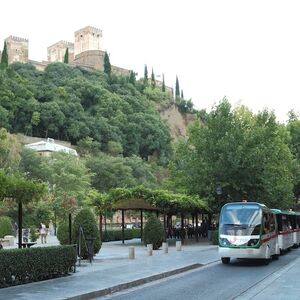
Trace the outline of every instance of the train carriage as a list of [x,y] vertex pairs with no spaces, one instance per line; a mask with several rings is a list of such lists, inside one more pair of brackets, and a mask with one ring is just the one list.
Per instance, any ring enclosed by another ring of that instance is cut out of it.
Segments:
[[[277,209],[273,209],[271,210],[275,213],[278,226],[278,242],[280,250],[280,253],[283,253],[293,247],[294,243],[294,230],[293,226],[295,226],[295,223],[296,213],[292,211],[288,211]],[[296,234],[296,239],[297,237],[297,232]]]
[[236,202],[225,204],[223,207],[220,214],[219,227],[219,254],[223,263],[225,264],[229,263],[231,258],[244,258],[263,259],[267,264],[271,258],[277,258],[280,253],[280,249],[278,244],[277,221],[275,213],[264,205],[256,202]]
[[294,229],[293,238],[294,246],[297,247],[299,247],[300,245],[300,213],[298,212],[296,212],[293,221],[294,219],[293,226],[293,231]]

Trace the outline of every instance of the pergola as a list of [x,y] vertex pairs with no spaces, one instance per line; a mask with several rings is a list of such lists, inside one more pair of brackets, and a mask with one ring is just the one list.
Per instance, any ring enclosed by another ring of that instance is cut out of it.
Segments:
[[[141,210],[141,235],[143,235],[143,211],[156,211],[157,213],[162,213],[164,217],[164,227],[166,230],[166,216],[170,217],[171,215],[181,214],[181,226],[183,229],[184,215],[191,214],[196,217],[196,229],[198,233],[198,213],[208,213],[209,211],[207,204],[197,196],[189,196],[189,195],[173,193],[165,190],[152,190],[141,186],[133,188],[120,188],[112,189],[107,195],[106,193],[96,205],[98,207],[100,214],[100,220],[102,220],[101,212],[106,209],[117,210],[122,210],[122,241],[124,244],[124,231],[125,227],[124,216],[126,210]],[[100,221],[100,231],[102,231],[102,221]]]
[[0,171],[0,201],[15,201],[18,205],[18,247],[21,248],[22,242],[22,228],[23,218],[22,205],[39,199],[44,195],[46,191],[46,187],[44,184],[40,183],[13,176],[9,176]]

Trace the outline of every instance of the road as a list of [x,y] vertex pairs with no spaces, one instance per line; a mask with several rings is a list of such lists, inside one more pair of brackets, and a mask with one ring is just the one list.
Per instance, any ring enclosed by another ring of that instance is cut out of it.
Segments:
[[279,271],[300,256],[300,248],[298,249],[294,249],[282,256],[277,261],[273,261],[267,266],[258,261],[233,260],[229,265],[224,265],[220,262],[210,264],[193,271],[188,272],[136,288],[107,296],[99,299],[146,300],[150,299],[161,300],[169,299],[176,300],[182,299],[197,300],[201,299],[210,300],[243,299],[243,293],[251,291],[263,280],[269,278],[274,273]]

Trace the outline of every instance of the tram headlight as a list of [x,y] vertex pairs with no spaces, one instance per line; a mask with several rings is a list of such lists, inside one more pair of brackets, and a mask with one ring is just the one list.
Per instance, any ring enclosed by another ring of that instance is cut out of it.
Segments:
[[248,246],[255,246],[259,241],[259,239],[250,239],[248,243]]

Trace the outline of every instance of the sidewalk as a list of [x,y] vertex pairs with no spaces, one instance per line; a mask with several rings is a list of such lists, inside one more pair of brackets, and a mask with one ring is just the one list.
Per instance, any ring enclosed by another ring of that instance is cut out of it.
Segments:
[[[250,289],[239,297],[235,298],[237,300],[248,300],[252,299],[257,300],[263,300],[267,299],[278,300],[300,300],[300,256],[293,261],[287,265],[283,268],[269,276],[264,280],[254,287]],[[298,249],[291,251],[300,251]]]
[[[153,256],[148,256],[147,248],[141,244],[139,239],[135,239],[130,241],[125,241],[124,246],[121,241],[113,242],[103,243],[102,247],[92,264],[82,261],[81,266],[77,267],[77,272],[69,276],[46,281],[33,283],[2,289],[0,289],[0,299],[41,299],[45,300],[64,299],[92,299],[93,297],[105,295],[115,291],[124,289],[193,269],[213,262],[218,260],[217,247],[206,242],[181,246],[183,251],[176,251],[175,243],[169,245],[169,253],[165,253],[161,250],[153,251]],[[128,259],[129,246],[135,246],[135,259]]]
[[[153,256],[148,256],[146,247],[141,244],[139,239],[133,239],[135,240],[125,241],[124,246],[120,241],[114,242],[103,243],[101,250],[96,256],[92,264],[85,262],[81,262],[81,266],[77,266],[77,272],[69,276],[46,281],[33,283],[2,289],[0,289],[0,299],[4,299],[8,300],[15,299],[39,299],[48,300],[65,299],[80,300],[91,299],[124,289],[140,285],[155,280],[204,266],[219,260],[217,251],[217,247],[206,242],[183,245],[181,251],[176,251],[174,240],[169,243],[169,253],[163,253],[163,250],[153,251]],[[269,276],[264,280],[247,291],[236,299],[253,299],[258,300],[269,299],[273,299],[277,300],[282,299],[300,299],[300,256],[278,271]],[[132,260],[128,258],[129,246],[135,246],[135,259]],[[58,243],[54,236],[49,241],[48,245],[54,245]],[[46,246],[39,244],[34,246]]]

